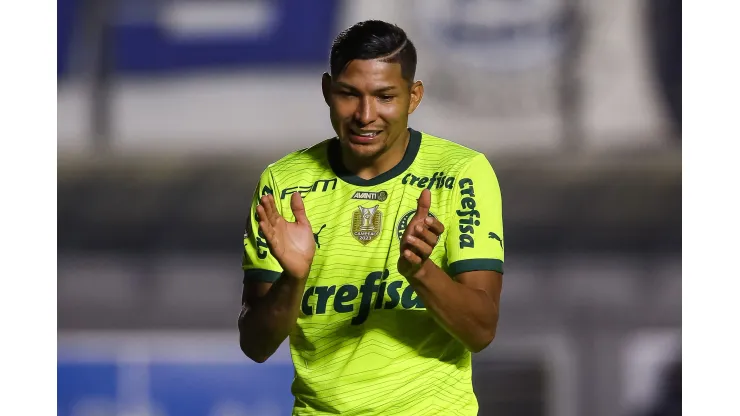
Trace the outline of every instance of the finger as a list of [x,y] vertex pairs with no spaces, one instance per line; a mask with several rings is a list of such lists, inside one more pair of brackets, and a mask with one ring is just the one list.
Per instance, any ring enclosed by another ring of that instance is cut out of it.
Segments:
[[429,216],[425,219],[425,223],[431,232],[438,236],[439,236],[444,233],[445,229],[444,225],[437,219],[437,218]]
[[261,221],[259,224],[259,228],[267,242],[270,247],[274,247],[275,239],[275,231],[268,221]]
[[406,250],[410,250],[423,259],[427,259],[431,254],[433,250],[433,246],[431,246],[421,239],[414,236],[410,235],[407,242]]
[[304,204],[302,198],[298,192],[294,192],[291,197],[291,209],[296,220],[296,222],[305,225],[310,225],[309,221],[307,217]]
[[276,224],[279,219],[283,219],[282,215],[280,213],[277,208],[275,199],[274,195],[270,194],[268,199],[268,203],[270,207],[271,211],[270,215],[273,220],[273,224]]
[[[272,234],[274,233],[274,229],[268,219],[268,215],[263,205],[258,205],[256,210],[259,218],[258,223],[259,229],[265,238],[270,239]],[[270,238],[267,237],[270,236]]]
[[265,220],[259,223],[260,229],[266,242],[268,247],[269,247],[270,251],[274,253],[281,250],[281,246],[280,235],[276,230],[270,223],[269,221]]
[[407,248],[403,253],[404,258],[408,261],[413,265],[418,266],[422,264],[423,260],[416,254]]
[[267,215],[265,207],[262,205],[262,201],[259,202],[261,203],[256,206],[256,221],[259,223],[267,220],[268,215]]
[[427,227],[420,225],[416,225],[413,230],[412,236],[420,239],[433,248],[437,244],[439,237],[438,235],[434,233]]
[[262,207],[264,212],[265,212],[265,216],[263,218],[267,219],[271,214],[271,212],[269,204],[269,194],[267,195],[263,195],[260,199],[259,206],[261,206]]
[[266,214],[266,218],[273,226],[277,224],[277,222],[281,216],[277,209],[273,195],[269,194],[262,197],[262,206],[264,207]]
[[429,211],[431,204],[431,193],[428,189],[424,189],[421,194],[417,202],[417,210],[415,215],[415,219],[423,219],[427,217],[429,213]]

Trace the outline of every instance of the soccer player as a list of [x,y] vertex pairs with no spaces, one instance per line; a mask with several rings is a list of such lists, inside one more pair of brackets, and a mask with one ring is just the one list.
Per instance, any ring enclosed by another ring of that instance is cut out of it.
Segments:
[[415,47],[401,28],[381,21],[364,21],[340,33],[331,47],[330,72],[323,75],[322,88],[336,137],[291,154],[265,168],[256,189],[244,236],[244,286],[239,324],[241,350],[255,362],[265,362],[288,337],[295,370],[293,415],[476,415],[478,407],[471,380],[471,354],[489,346],[496,333],[503,270],[504,246],[500,189],[492,167],[482,153],[408,127],[408,119],[421,102],[425,86],[414,78],[417,59]]

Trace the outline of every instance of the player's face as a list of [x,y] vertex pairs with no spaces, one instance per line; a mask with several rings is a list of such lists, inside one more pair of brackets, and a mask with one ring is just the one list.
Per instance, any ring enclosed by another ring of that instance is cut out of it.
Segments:
[[423,85],[418,81],[411,86],[402,78],[401,65],[397,63],[388,63],[377,60],[355,60],[350,62],[344,71],[333,80],[328,74],[324,74],[323,87],[324,97],[329,106],[332,125],[344,149],[356,158],[362,160],[375,159],[387,151],[403,145],[408,133],[408,117],[417,108],[423,94]]

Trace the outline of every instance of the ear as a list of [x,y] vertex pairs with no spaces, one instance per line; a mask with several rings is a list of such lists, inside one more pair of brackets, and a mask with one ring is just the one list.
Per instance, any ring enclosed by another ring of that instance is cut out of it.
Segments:
[[421,102],[424,94],[424,87],[422,81],[418,80],[412,84],[410,92],[410,99],[408,113],[409,115],[414,112]]
[[330,105],[331,88],[332,80],[331,76],[326,72],[322,75],[322,91],[325,102],[328,105]]

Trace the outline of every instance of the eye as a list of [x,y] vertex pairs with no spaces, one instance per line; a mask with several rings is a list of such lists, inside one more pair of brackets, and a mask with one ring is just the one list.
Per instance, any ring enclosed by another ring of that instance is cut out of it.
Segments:
[[382,95],[378,97],[381,102],[389,102],[393,100],[394,96],[390,95]]
[[350,91],[344,90],[340,90],[336,92],[336,94],[342,97],[354,97],[358,94],[356,94]]

